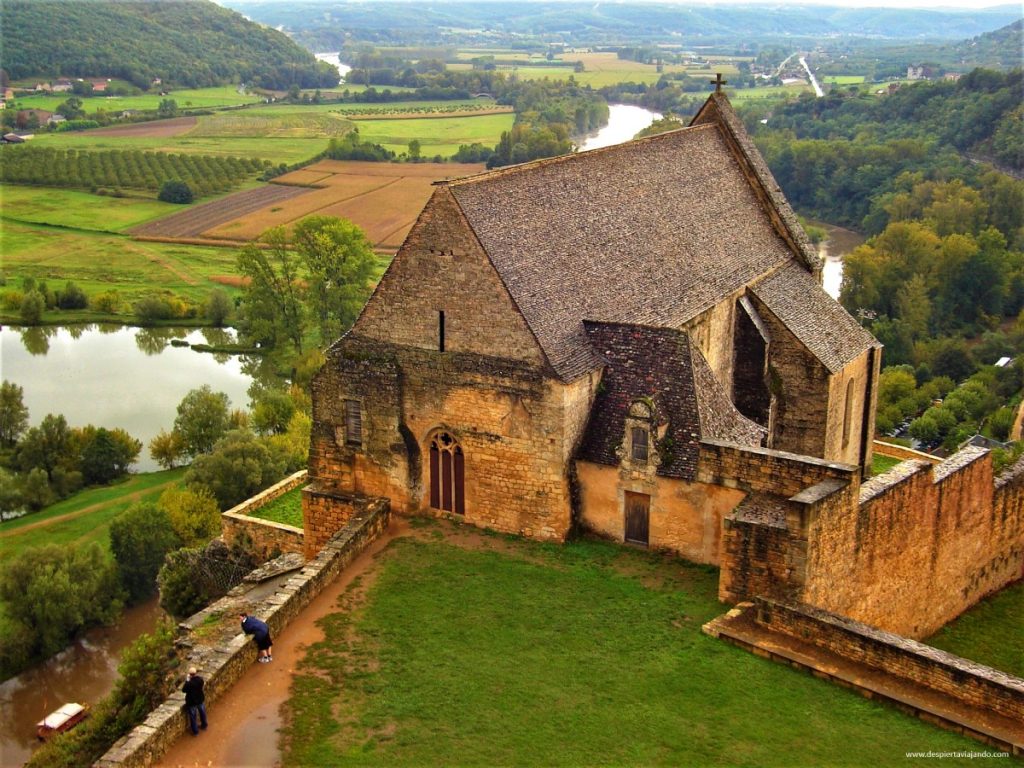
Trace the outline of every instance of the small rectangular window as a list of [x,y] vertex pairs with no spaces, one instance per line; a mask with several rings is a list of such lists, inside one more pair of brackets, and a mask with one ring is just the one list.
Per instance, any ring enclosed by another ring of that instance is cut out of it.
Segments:
[[445,351],[445,311],[439,311],[439,351]]
[[346,443],[352,445],[361,445],[362,441],[362,428],[361,411],[360,402],[353,400],[345,400],[345,425]]
[[631,428],[632,456],[633,461],[644,462],[648,461],[648,430],[637,427]]

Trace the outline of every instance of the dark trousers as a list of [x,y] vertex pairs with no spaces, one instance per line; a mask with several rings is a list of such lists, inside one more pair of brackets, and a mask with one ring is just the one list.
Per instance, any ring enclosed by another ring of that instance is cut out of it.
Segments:
[[198,734],[199,724],[203,729],[207,729],[207,716],[204,702],[200,704],[186,707],[190,728],[193,735]]

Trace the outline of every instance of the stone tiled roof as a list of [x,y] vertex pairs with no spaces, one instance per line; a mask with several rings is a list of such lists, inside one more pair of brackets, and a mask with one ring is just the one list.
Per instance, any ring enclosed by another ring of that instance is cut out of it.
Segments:
[[719,92],[713,92],[691,122],[691,126],[713,123],[719,125],[739,150],[741,161],[747,165],[757,181],[757,185],[767,199],[769,210],[777,227],[791,246],[799,259],[811,272],[819,273],[822,267],[820,257],[804,231],[775,178],[747,133],[740,118],[736,114],[726,96]]
[[869,347],[880,346],[872,335],[858,324],[848,312],[822,289],[806,270],[792,261],[754,284],[752,291],[831,373],[835,373]]
[[701,354],[684,332],[670,329],[618,324],[596,323],[587,321],[584,328],[591,343],[606,365],[601,390],[595,400],[578,454],[579,458],[601,464],[618,465],[621,461],[616,451],[623,442],[625,422],[630,406],[639,399],[650,403],[654,409],[652,429],[655,433],[664,428],[661,445],[662,463],[656,471],[660,475],[691,479],[695,477],[700,439],[710,437],[759,446],[764,431],[736,411]]
[[737,290],[795,256],[765,198],[742,165],[724,124],[713,122],[611,147],[522,165],[448,183],[457,202],[560,378],[570,381],[601,364],[587,342],[582,320],[678,327]]

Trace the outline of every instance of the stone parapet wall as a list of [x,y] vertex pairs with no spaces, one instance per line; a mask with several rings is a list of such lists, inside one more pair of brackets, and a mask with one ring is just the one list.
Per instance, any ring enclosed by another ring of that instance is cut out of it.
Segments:
[[303,530],[292,526],[251,516],[253,512],[306,482],[307,470],[300,470],[253,497],[223,513],[221,519],[222,538],[229,546],[243,535],[249,539],[260,558],[264,560],[286,552],[304,553]]
[[311,484],[303,489],[303,511],[305,535],[304,541],[306,559],[313,559],[328,542],[354,518],[380,501],[374,497],[366,497],[321,487],[315,484]]
[[857,621],[810,606],[757,598],[755,602],[758,623],[833,652],[843,657],[944,693],[975,707],[989,709],[1007,717],[1024,722],[1024,680],[1000,671],[931,647],[911,639],[877,629]]
[[878,440],[874,440],[873,445],[874,453],[889,457],[903,460],[912,459],[921,460],[929,463],[936,464],[942,461],[940,457],[900,445]]
[[854,485],[859,482],[859,468],[852,465],[831,462],[776,450],[738,445],[721,441],[706,439],[701,441],[699,462],[696,481],[724,486],[756,493],[772,494],[788,498],[826,480],[838,480]]
[[[254,663],[257,651],[251,639],[238,631],[236,615],[242,610],[260,616],[270,626],[272,634],[279,635],[295,619],[297,615],[361,553],[388,528],[391,513],[388,499],[367,499],[345,527],[329,540],[317,555],[273,593],[255,602],[245,598],[244,586],[238,588],[180,625],[177,645],[185,651],[185,666],[195,665],[201,669],[206,682],[205,689],[208,706],[214,704]],[[150,714],[143,723],[117,742],[93,765],[97,768],[134,768],[148,766],[159,760],[172,743],[187,732],[187,720],[183,712],[184,694],[177,690]],[[208,626],[218,617],[226,617],[218,632],[207,636]]]
[[982,598],[1024,574],[1024,472],[995,484],[990,455],[983,449],[968,447],[936,466],[920,460],[908,460],[861,485],[855,505],[822,506],[809,525],[807,586],[801,601],[907,636],[919,638],[929,635]]

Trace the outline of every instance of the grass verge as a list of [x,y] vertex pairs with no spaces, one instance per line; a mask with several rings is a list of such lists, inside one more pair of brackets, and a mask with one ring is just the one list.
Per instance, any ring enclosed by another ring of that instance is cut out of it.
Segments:
[[703,636],[699,627],[724,609],[716,600],[717,570],[597,541],[551,546],[477,534],[483,546],[459,546],[437,526],[419,528],[421,539],[403,538],[392,543],[376,567],[344,595],[342,610],[322,620],[326,639],[312,647],[300,665],[287,706],[283,764],[290,766],[396,765],[549,765],[740,765],[744,766],[905,765],[907,750],[965,750],[977,745],[859,696]]
[[302,529],[303,525],[301,498],[302,486],[289,491],[251,513],[251,517],[289,525]]
[[982,601],[926,640],[927,644],[1020,677],[1024,677],[1024,581],[1018,581]]

